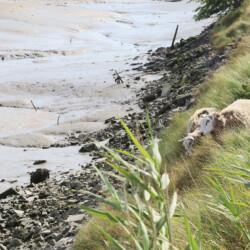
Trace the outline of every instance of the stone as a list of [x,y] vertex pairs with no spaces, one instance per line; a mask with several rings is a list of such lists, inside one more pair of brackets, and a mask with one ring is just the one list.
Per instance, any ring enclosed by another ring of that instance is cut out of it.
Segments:
[[84,214],[78,214],[76,215],[69,215],[69,216],[66,221],[69,222],[81,222],[83,219],[84,218]]
[[147,95],[142,98],[143,102],[147,103],[150,102],[154,101],[157,97],[158,96],[154,94],[151,94]]
[[87,143],[89,144],[85,144],[84,147],[83,145],[79,151],[81,153],[85,153],[95,151],[99,150],[98,149],[95,143]]
[[22,244],[21,240],[20,240],[16,238],[14,238],[14,240],[13,238],[8,246],[9,250],[11,248],[19,247],[18,246],[22,245]]
[[171,109],[172,103],[171,102],[167,102],[159,111],[156,115],[157,116],[158,116],[162,114]]
[[20,217],[22,217],[24,213],[24,211],[20,210],[14,210],[15,213]]
[[7,247],[6,247],[0,243],[0,250],[7,250]]
[[184,75],[180,83],[180,86],[183,87],[186,83],[187,79],[187,75]]
[[178,96],[174,99],[173,104],[175,104],[179,106],[182,106],[186,104],[186,100],[189,99],[191,99],[193,95],[192,93],[185,93],[187,94],[183,94]]
[[38,165],[43,164],[47,162],[46,160],[37,160],[32,164],[34,165]]
[[31,177],[30,179],[30,183],[36,183],[34,184],[39,183],[45,181],[45,180],[50,178],[49,171],[50,170],[44,169],[38,169],[34,172],[30,173]]
[[9,188],[9,189],[0,194],[0,199],[3,199],[11,195],[15,195],[18,194],[18,193],[15,188]]
[[172,83],[168,82],[166,82],[163,87],[161,94],[161,97],[166,97],[170,94],[171,86],[172,88]]
[[105,124],[112,124],[116,123],[116,118],[115,117],[111,117],[111,118],[105,120]]
[[55,239],[52,239],[48,241],[48,244],[51,246],[55,246],[56,242]]

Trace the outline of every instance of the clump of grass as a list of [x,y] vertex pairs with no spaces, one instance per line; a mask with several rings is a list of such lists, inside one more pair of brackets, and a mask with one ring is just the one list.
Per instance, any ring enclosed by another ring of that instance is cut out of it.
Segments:
[[[93,249],[97,250],[101,250],[108,247],[108,242],[104,235],[102,233],[99,228],[107,232],[119,241],[127,241],[126,235],[123,229],[116,223],[107,220],[96,216],[97,217],[94,216],[79,232],[76,237],[75,243],[74,246],[74,250],[93,250]],[[113,213],[114,214],[118,215],[117,213],[112,207],[102,204],[99,209],[101,211],[109,211]]]
[[212,38],[213,44],[216,48],[221,49],[225,48],[228,44],[232,44],[238,41],[242,36],[247,34],[250,30],[250,2],[249,0],[245,0],[244,4],[240,7],[236,9],[231,10],[227,15],[223,16],[218,20],[216,25],[212,33]]
[[[162,159],[158,149],[158,144],[157,139],[153,137],[151,132],[151,144],[152,156],[143,148],[125,124],[121,121],[128,135],[142,155],[139,157],[128,152],[112,149],[105,147],[109,154],[104,156],[110,159],[105,162],[121,175],[111,175],[124,183],[124,189],[117,191],[109,181],[105,173],[100,170],[95,168],[98,173],[106,185],[108,192],[102,195],[92,194],[96,198],[116,211],[116,214],[111,212],[111,210],[102,211],[81,205],[79,207],[90,213],[103,219],[109,220],[112,223],[116,223],[122,228],[127,240],[120,241],[111,230],[105,230],[99,227],[100,223],[97,227],[110,243],[109,245],[121,250],[130,249],[146,250],[149,249],[176,249],[174,239],[175,235],[172,234],[172,223],[177,205],[177,193],[175,190],[170,196],[169,187],[170,181],[169,176],[166,171],[162,172],[160,167]],[[179,205],[178,210],[179,216],[183,216],[187,234],[187,247],[193,249],[199,249],[198,245],[191,233],[187,215],[183,205]],[[134,158],[135,164],[127,162],[120,155],[126,155]],[[131,193],[126,192],[125,184],[131,185]],[[201,246],[201,234],[199,234],[199,243]],[[83,193],[91,194],[90,192],[82,190]],[[82,245],[82,241],[76,245]],[[200,229],[200,222],[198,226]]]
[[[199,173],[199,178],[196,183],[196,185],[188,186],[179,195],[186,207],[187,213],[191,221],[196,221],[197,209],[199,209],[201,214],[201,221],[203,236],[203,244],[209,249],[246,249],[249,242],[248,222],[249,206],[249,195],[248,197],[250,176],[249,168],[250,158],[250,149],[249,145],[250,137],[249,129],[240,129],[227,132],[224,136],[222,145],[215,145],[210,148],[209,157],[209,161],[205,161]],[[178,227],[177,231],[179,234],[186,235]],[[189,163],[186,164],[191,167]]]

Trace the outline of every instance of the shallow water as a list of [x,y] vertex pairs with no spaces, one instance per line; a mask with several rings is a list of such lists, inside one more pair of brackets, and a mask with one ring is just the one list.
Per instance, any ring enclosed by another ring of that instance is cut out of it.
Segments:
[[[180,24],[177,40],[199,34],[203,26],[209,24],[211,20],[203,22],[194,22],[192,17],[196,4],[189,4],[185,1],[172,3],[163,1],[139,0],[109,0],[104,2],[96,0],[84,1],[51,1],[18,1],[0,0],[0,7],[3,11],[0,15],[0,34],[2,38],[0,42],[0,55],[4,56],[6,60],[0,62],[0,103],[5,101],[5,106],[9,106],[8,101],[32,100],[36,107],[43,111],[49,111],[56,117],[60,114],[60,126],[56,128],[56,119],[43,123],[39,126],[34,127],[34,121],[32,117],[22,116],[29,125],[22,132],[39,132],[59,139],[77,130],[86,131],[99,128],[104,120],[115,115],[121,116],[127,113],[128,108],[132,106],[134,111],[138,110],[135,100],[135,93],[145,82],[160,77],[156,75],[145,76],[135,84],[134,77],[138,72],[132,71],[131,63],[142,63],[146,61],[148,50],[170,45],[176,25]],[[20,148],[0,146],[0,178],[19,181],[12,184],[8,182],[0,183],[0,191],[9,186],[28,182],[29,177],[26,173],[30,170],[30,165],[34,160],[44,158],[49,161],[44,167],[51,169],[54,174],[60,169],[73,168],[79,170],[79,164],[86,162],[90,159],[78,154],[78,147],[62,149],[46,149],[30,148],[24,152],[20,142]],[[125,83],[117,85],[114,80],[114,70],[118,71]],[[33,109],[32,105],[21,101],[22,105],[21,110],[25,113],[27,109]],[[12,119],[5,121],[7,129],[0,137],[8,135],[8,124]],[[10,133],[19,133],[18,129]],[[14,111],[13,117],[17,116]],[[15,54],[15,58],[10,57]],[[125,87],[129,84],[130,88]]]

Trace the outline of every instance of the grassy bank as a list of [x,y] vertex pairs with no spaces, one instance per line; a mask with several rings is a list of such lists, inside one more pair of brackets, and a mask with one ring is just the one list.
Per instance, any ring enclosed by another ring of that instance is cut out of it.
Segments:
[[[220,48],[229,43],[233,43],[241,39],[231,56],[228,64],[222,67],[207,81],[203,83],[197,96],[197,105],[186,113],[180,113],[174,116],[169,128],[161,132],[160,136],[162,140],[160,144],[160,151],[163,158],[162,166],[166,168],[179,193],[179,199],[185,205],[193,234],[197,237],[197,215],[200,210],[203,245],[203,249],[246,249],[249,243],[243,232],[237,223],[232,223],[229,209],[224,206],[223,194],[219,191],[221,187],[228,200],[228,204],[235,213],[235,217],[244,227],[248,227],[249,207],[249,188],[241,182],[226,178],[222,175],[230,176],[233,172],[240,180],[249,180],[249,174],[244,176],[244,171],[249,171],[250,165],[250,129],[231,130],[224,134],[222,144],[217,144],[211,140],[210,136],[206,136],[194,149],[194,153],[190,156],[186,156],[182,144],[177,141],[186,135],[186,128],[190,117],[197,109],[205,107],[216,107],[219,111],[239,98],[250,99],[250,35],[248,34],[250,25],[249,20],[250,14],[249,1],[246,1],[244,6],[238,10],[234,10],[219,20],[213,31],[212,37],[215,47]],[[79,233],[76,240],[75,249],[108,249],[105,237],[96,229],[97,225],[105,230],[119,241],[128,241],[126,235],[120,227],[108,221],[94,217],[89,222]],[[184,249],[188,240],[184,221],[182,217],[173,219],[174,245]],[[211,196],[216,197],[217,203],[221,200],[220,208],[214,206],[215,202]],[[241,168],[236,170],[234,166]],[[110,208],[104,207],[104,211]]]

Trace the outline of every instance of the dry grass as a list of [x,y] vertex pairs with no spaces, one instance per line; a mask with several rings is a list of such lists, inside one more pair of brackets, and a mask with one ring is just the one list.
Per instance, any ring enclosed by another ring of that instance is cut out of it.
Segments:
[[[99,227],[108,232],[115,238],[121,240],[126,240],[126,238],[125,234],[123,230],[119,225],[98,217],[93,216],[89,221],[78,233],[75,241],[74,250],[100,250],[107,249],[108,243],[107,239],[105,237],[101,232],[98,227]],[[101,211],[108,211],[114,213],[112,214],[117,214],[117,210],[116,212],[112,207],[109,207],[105,205],[101,205],[100,210]],[[113,248],[108,248],[111,249]]]

